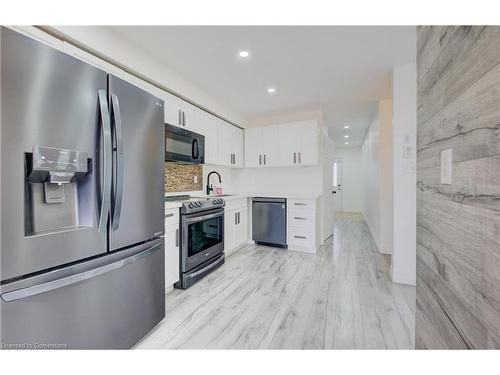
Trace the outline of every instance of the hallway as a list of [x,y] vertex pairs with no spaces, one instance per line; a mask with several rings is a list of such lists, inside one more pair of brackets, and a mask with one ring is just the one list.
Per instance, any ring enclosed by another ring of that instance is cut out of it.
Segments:
[[368,229],[360,214],[341,214],[335,224],[335,234],[316,255],[252,245],[248,245],[227,258],[226,264],[187,290],[174,290],[167,295],[167,307],[166,318],[147,336],[134,348],[231,349],[379,349],[392,348],[411,349],[414,344],[415,287],[393,284],[388,277],[389,265],[384,257],[376,251]]

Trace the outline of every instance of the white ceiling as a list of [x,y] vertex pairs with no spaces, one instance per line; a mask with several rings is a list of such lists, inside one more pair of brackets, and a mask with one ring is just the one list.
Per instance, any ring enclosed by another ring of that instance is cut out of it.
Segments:
[[[149,54],[161,60],[172,69],[190,80],[215,98],[248,118],[315,109],[322,109],[331,135],[340,146],[344,144],[343,125],[350,125],[350,146],[361,144],[377,100],[391,97],[391,72],[393,66],[415,61],[416,40],[415,27],[405,26],[192,26],[111,26],[110,30]],[[241,61],[237,52],[243,49],[249,50],[250,54],[248,61]],[[270,86],[276,87],[277,92],[270,96],[265,90]]]

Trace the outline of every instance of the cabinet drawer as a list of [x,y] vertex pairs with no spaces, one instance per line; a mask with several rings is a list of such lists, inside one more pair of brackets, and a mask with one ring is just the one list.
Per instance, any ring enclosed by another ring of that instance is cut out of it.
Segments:
[[307,227],[309,228],[314,227],[315,221],[315,213],[313,210],[297,209],[291,209],[288,213],[288,225],[294,227]]
[[288,210],[291,211],[294,209],[299,209],[314,210],[315,208],[315,200],[307,200],[289,199],[288,202]]
[[247,198],[240,198],[242,199],[226,200],[225,202],[225,206],[227,210],[231,210],[241,208],[247,207]]
[[294,246],[313,247],[315,244],[314,230],[308,228],[288,227],[288,246]]
[[165,226],[172,225],[179,225],[179,210],[178,208],[175,208],[171,209],[165,210]]

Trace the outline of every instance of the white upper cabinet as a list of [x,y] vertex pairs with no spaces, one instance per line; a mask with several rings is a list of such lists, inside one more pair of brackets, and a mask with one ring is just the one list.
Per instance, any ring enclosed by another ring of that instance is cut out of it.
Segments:
[[244,137],[243,130],[233,125],[230,125],[231,129],[231,136],[233,155],[233,162],[232,167],[242,168],[244,165]]
[[217,164],[242,168],[244,164],[243,141],[243,130],[224,121],[219,119],[218,124],[219,155],[219,163]]
[[273,125],[262,127],[245,129],[245,167],[270,167],[279,165],[279,151],[280,143],[278,126]]
[[308,121],[299,123],[298,132],[298,161],[300,165],[319,165],[319,129],[317,121]]
[[258,167],[262,165],[263,142],[262,137],[262,128],[248,128],[244,130],[245,154],[245,167]]
[[279,163],[283,166],[298,166],[317,165],[319,162],[319,140],[318,125],[317,121],[300,121],[292,123],[279,125],[279,138],[280,142],[279,155]]
[[214,165],[218,164],[219,145],[218,132],[218,127],[217,118],[207,112],[200,111],[198,118],[199,120],[198,125],[199,129],[195,131],[205,136],[205,163]]
[[165,122],[171,125],[180,126],[182,120],[181,115],[180,104],[179,106],[180,99],[177,97],[165,91],[160,91],[160,98],[164,99]]
[[185,128],[192,131],[203,134],[201,131],[204,127],[200,124],[201,118],[201,114],[205,112],[199,108],[169,93],[162,91],[161,96],[165,103],[165,120],[167,124]]
[[187,102],[180,100],[180,108],[182,112],[182,126],[187,129],[201,134],[203,128],[200,124],[200,113],[203,112],[201,109]]
[[280,157],[279,150],[281,145],[278,126],[274,125],[270,126],[262,127],[262,150],[263,154],[262,159],[263,164],[265,167],[276,166],[280,166]]

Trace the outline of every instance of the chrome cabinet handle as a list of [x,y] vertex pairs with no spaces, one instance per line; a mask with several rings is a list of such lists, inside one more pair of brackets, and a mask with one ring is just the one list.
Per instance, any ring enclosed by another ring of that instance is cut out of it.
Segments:
[[266,154],[262,155],[264,156],[263,161],[264,159],[264,165],[266,165]]
[[103,152],[103,183],[101,189],[101,209],[99,215],[98,231],[100,232],[105,231],[109,213],[112,177],[111,169],[112,167],[112,150],[111,133],[110,118],[107,101],[106,90],[98,90],[98,97],[99,103],[103,137],[102,136],[103,146],[102,148]]
[[301,163],[301,152],[298,152],[298,161],[300,165]]
[[20,289],[5,293],[1,295],[1,299],[6,302],[10,302],[26,298],[58,289],[90,279],[118,269],[162,248],[157,244],[141,252],[124,259],[90,270],[59,279],[40,284],[30,287]]
[[299,206],[305,206],[308,204],[304,203],[294,203],[294,205]]
[[178,125],[181,126],[182,124],[182,112],[179,108],[178,113]]
[[174,213],[169,213],[171,214],[166,214],[165,216],[166,218],[171,217],[175,216],[174,215]]
[[235,211],[235,225],[237,225],[237,214]]
[[237,222],[238,226],[240,223],[240,212],[237,212],[237,218],[238,218]]
[[176,247],[179,247],[179,229],[176,229]]
[[294,152],[294,164],[296,164],[296,152]]
[[112,100],[111,102],[112,106],[112,118],[113,118],[116,143],[116,169],[115,194],[114,207],[112,207],[113,212],[112,225],[114,231],[118,230],[120,223],[123,193],[123,158],[124,153],[123,148],[122,125],[121,113],[120,111],[119,100],[116,94],[111,94]]
[[185,113],[186,112],[182,111],[183,122],[183,126],[186,126],[186,118]]
[[259,165],[263,164],[262,163],[262,155],[259,154]]
[[294,219],[299,220],[307,220],[307,218],[303,217],[294,217]]
[[307,239],[307,237],[303,236],[296,236],[295,234],[294,238],[303,239]]

